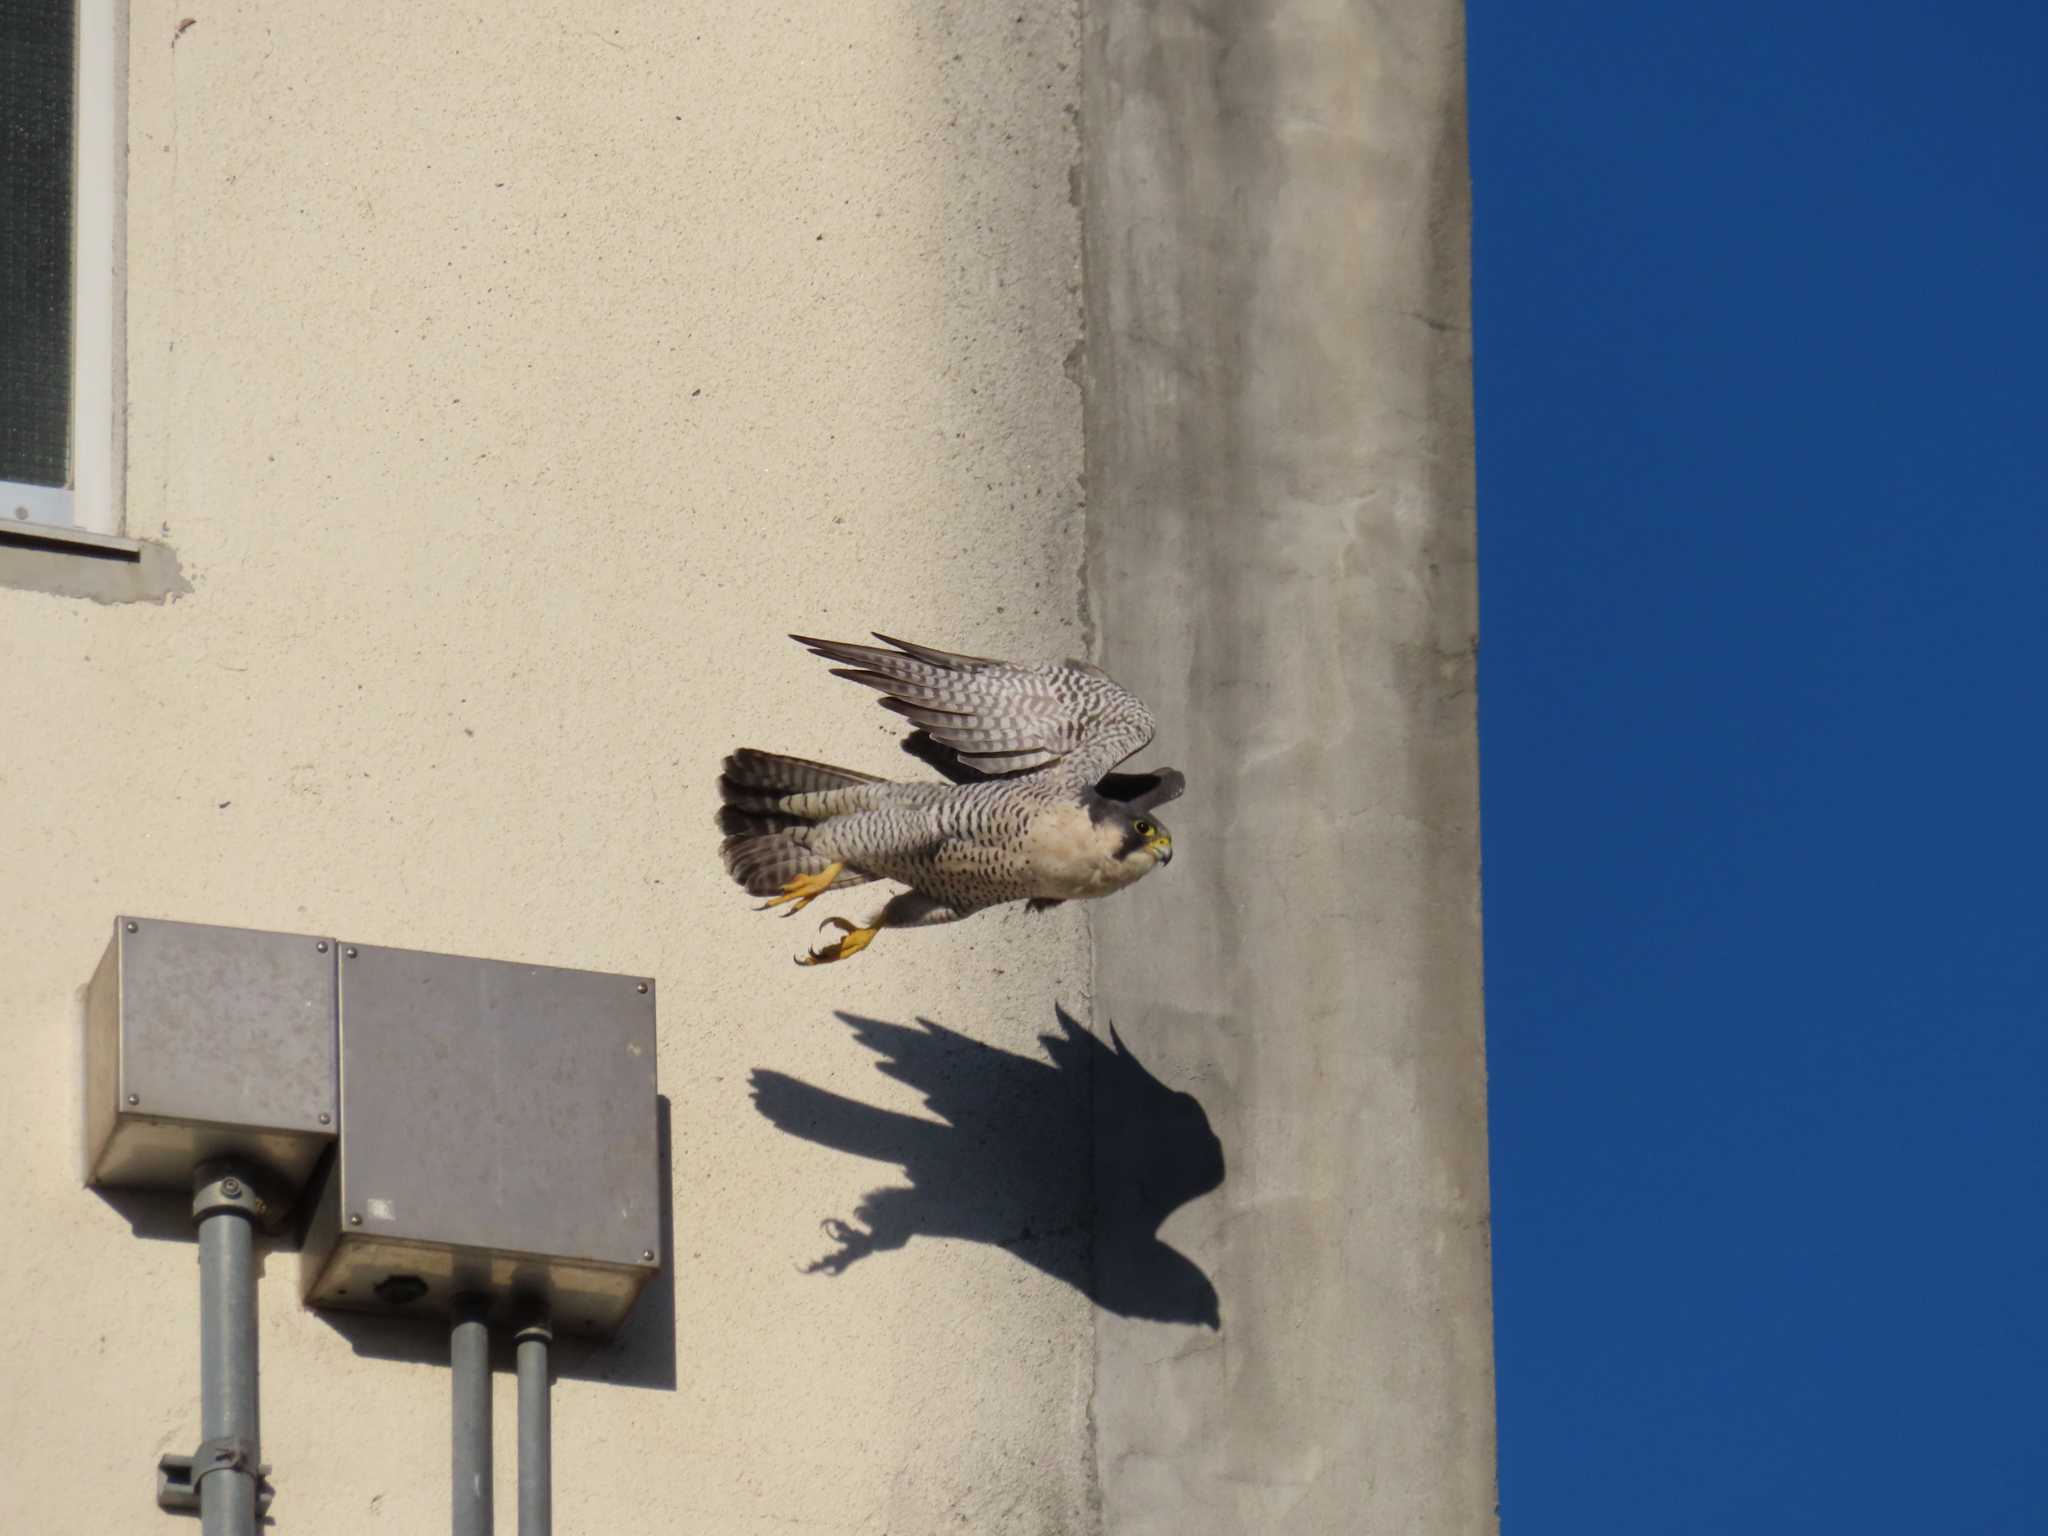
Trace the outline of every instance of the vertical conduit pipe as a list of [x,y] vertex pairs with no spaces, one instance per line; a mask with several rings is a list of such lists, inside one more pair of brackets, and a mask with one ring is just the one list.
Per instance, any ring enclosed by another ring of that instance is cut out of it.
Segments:
[[550,1324],[544,1313],[522,1326],[517,1336],[518,1432],[518,1536],[551,1536],[551,1414],[549,1387]]
[[488,1329],[483,1298],[467,1295],[456,1298],[451,1336],[453,1536],[491,1536],[493,1529],[492,1445],[492,1403]]
[[260,1447],[256,1299],[253,1257],[253,1222],[257,1200],[246,1180],[217,1163],[202,1165],[195,1175],[194,1214],[198,1237],[201,1301],[201,1453],[196,1466],[203,1536],[256,1536]]

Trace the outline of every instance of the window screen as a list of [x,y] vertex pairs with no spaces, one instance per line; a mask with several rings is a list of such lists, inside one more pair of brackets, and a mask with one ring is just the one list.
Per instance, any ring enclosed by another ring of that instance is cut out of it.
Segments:
[[73,109],[76,0],[0,0],[0,479],[58,486],[68,481],[71,377]]

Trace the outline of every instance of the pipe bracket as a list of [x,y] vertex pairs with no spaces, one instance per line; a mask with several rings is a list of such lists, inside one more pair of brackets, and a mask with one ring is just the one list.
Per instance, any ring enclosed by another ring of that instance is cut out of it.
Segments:
[[197,1514],[200,1509],[200,1486],[205,1477],[224,1470],[249,1473],[255,1480],[258,1518],[266,1514],[274,1497],[274,1489],[268,1481],[269,1464],[257,1462],[258,1448],[254,1443],[242,1437],[223,1437],[202,1442],[191,1456],[166,1454],[158,1462],[156,1503],[165,1511]]
[[266,1171],[236,1159],[224,1158],[201,1163],[194,1173],[193,1217],[196,1222],[220,1211],[234,1211],[250,1218],[259,1230],[275,1232],[288,1214],[289,1200],[278,1198],[277,1183]]

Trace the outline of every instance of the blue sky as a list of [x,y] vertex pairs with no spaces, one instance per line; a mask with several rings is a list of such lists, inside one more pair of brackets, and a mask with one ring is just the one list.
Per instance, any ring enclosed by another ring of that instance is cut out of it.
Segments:
[[1488,1007],[1503,1525],[1507,1533],[2048,1532],[2048,899],[2048,739],[2043,700],[2048,640],[2048,3],[1650,5],[1616,0],[1470,0]]

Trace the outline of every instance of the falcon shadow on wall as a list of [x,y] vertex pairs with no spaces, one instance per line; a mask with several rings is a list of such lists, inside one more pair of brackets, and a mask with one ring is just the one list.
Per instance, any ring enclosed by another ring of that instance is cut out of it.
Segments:
[[1078,1290],[1107,1311],[1126,1317],[1220,1328],[1218,1295],[1204,1271],[1158,1237],[1158,1228],[1175,1210],[1220,1186],[1226,1174],[1222,1148],[1198,1100],[1155,1079],[1112,1029],[1108,1045],[1058,1009],[1059,1033],[1040,1036],[1046,1057],[1013,1054],[923,1020],[910,1027],[839,1013],[857,1041],[879,1055],[878,1070],[916,1089],[944,1123],[871,1106],[763,1068],[752,1073],[753,1102],[780,1130],[820,1145],[902,1168],[909,1183],[878,1188],[865,1195],[849,1219],[827,1218],[822,1227],[833,1248],[805,1266],[810,1272],[836,1276],[872,1254],[905,1247],[914,1237],[955,1238],[992,1244]]

